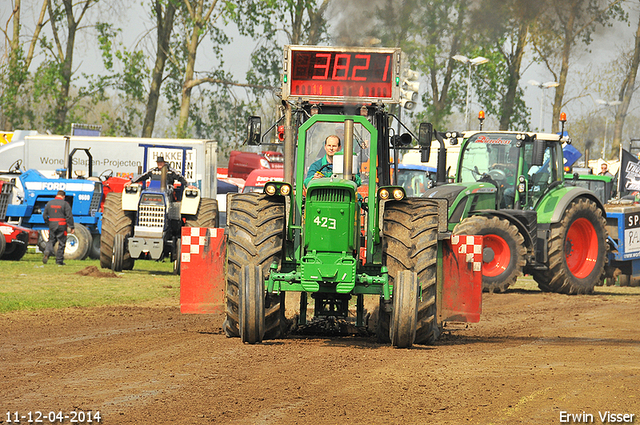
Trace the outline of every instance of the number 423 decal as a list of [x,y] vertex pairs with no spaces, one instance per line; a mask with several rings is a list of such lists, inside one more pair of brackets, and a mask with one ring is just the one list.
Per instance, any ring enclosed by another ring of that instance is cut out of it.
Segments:
[[313,220],[315,224],[321,227],[324,227],[333,230],[334,230],[338,227],[336,227],[337,223],[336,219],[326,217],[322,217],[316,216],[314,220]]

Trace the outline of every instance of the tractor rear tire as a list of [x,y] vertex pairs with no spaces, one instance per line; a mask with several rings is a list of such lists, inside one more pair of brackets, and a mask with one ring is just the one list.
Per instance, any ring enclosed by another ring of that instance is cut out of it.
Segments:
[[[437,272],[438,228],[438,206],[436,202],[430,199],[418,198],[411,198],[401,201],[390,201],[385,203],[384,212],[383,235],[383,263],[388,269],[390,283],[394,285],[400,272],[407,270],[417,273],[422,296],[418,305],[418,311],[415,344],[432,344],[436,342],[442,331],[441,326],[437,321],[437,306],[436,301],[437,283],[436,276]],[[384,310],[380,309],[379,317],[383,322],[378,324],[384,325]]]
[[[125,237],[133,235],[133,215],[122,210],[122,193],[110,192],[105,199],[100,246],[100,264],[102,268],[112,269],[112,260],[115,235],[119,234]],[[128,250],[124,255],[122,267],[123,270],[129,270],[133,269],[135,260],[131,258]]]
[[524,238],[515,226],[504,218],[475,215],[465,219],[453,229],[453,235],[483,235],[484,252],[490,251],[493,255],[492,260],[483,263],[482,277],[483,291],[492,293],[496,291],[503,292],[510,286],[516,282],[519,276],[523,274],[523,268],[526,263],[525,257],[526,251],[524,244]]
[[5,253],[6,247],[6,241],[4,236],[5,235],[0,233],[0,258],[1,258],[5,259],[3,257]]
[[548,242],[548,270],[532,272],[533,276],[542,291],[570,294],[588,294],[592,293],[596,284],[603,278],[606,253],[606,222],[601,211],[593,201],[585,198],[579,198],[572,201],[566,210],[562,219],[559,223],[551,225],[551,235]]
[[242,342],[252,344],[258,343],[262,342],[265,332],[265,295],[264,282],[261,277],[261,267],[252,265],[246,265],[240,270],[239,291],[239,323],[240,335]]
[[197,214],[185,216],[186,221],[185,225],[188,227],[210,227],[215,228],[219,227],[219,213],[217,199],[201,198]]
[[[285,220],[285,205],[262,193],[243,193],[230,196],[228,204],[227,277],[225,291],[226,317],[222,327],[228,337],[240,336],[239,320],[240,322],[240,277],[243,267],[250,266],[257,268],[260,282],[264,282],[273,263],[279,263],[282,255]],[[265,294],[265,326],[264,339],[272,339],[284,336],[288,327],[284,314],[284,295]]]
[[125,240],[124,236],[120,234],[116,234],[114,237],[112,258],[111,267],[112,271],[120,272],[123,270],[123,266],[125,253]]
[[390,326],[390,337],[393,348],[411,348],[416,338],[417,314],[420,295],[420,291],[417,273],[406,270],[400,272],[397,277],[394,287],[393,296],[393,309],[392,318]]

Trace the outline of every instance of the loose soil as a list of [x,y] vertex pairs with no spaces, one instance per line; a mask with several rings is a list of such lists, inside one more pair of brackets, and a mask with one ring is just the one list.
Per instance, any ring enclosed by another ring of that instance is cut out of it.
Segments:
[[100,411],[103,424],[464,424],[552,424],[580,422],[563,420],[570,414],[592,414],[593,423],[602,423],[599,411],[633,415],[636,424],[640,413],[640,288],[605,287],[588,296],[570,296],[520,289],[501,294],[484,294],[481,323],[449,326],[438,344],[402,350],[375,343],[375,337],[293,336],[256,345],[245,345],[237,338],[228,339],[221,331],[223,315],[182,315],[178,305],[144,305],[20,312],[0,315],[0,377],[0,424],[9,423],[6,412],[53,411]]

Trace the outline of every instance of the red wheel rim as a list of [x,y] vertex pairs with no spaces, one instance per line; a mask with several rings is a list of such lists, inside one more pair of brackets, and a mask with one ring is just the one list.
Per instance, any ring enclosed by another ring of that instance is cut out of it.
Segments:
[[483,237],[484,248],[493,249],[494,257],[492,261],[483,263],[483,276],[493,277],[497,276],[505,272],[508,267],[511,260],[511,251],[505,239],[494,234],[488,234]]
[[585,218],[579,218],[571,224],[567,232],[565,243],[565,257],[567,266],[570,272],[577,278],[581,279],[586,277],[594,270],[598,257],[599,248],[598,239],[595,229],[592,223]]

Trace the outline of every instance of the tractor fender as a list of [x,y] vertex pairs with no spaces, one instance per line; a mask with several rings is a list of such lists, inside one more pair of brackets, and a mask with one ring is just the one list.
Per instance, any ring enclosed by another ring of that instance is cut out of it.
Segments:
[[565,186],[551,192],[544,197],[535,208],[538,213],[538,223],[547,223],[552,224],[559,223],[562,219],[567,208],[572,201],[580,197],[588,199],[594,202],[601,211],[603,218],[607,216],[603,205],[593,192],[581,187],[571,187]]
[[141,185],[136,183],[124,188],[122,193],[121,206],[123,211],[138,211],[138,204],[141,196],[142,190]]
[[199,189],[195,188],[185,188],[182,199],[180,209],[180,215],[197,215],[199,210],[200,202],[201,197]]
[[516,217],[502,210],[481,210],[474,213],[473,215],[480,215],[488,217],[492,217],[494,216],[505,219],[515,226],[523,237],[524,241],[525,247],[529,250],[533,248],[533,241],[529,232],[526,225],[520,220]]

